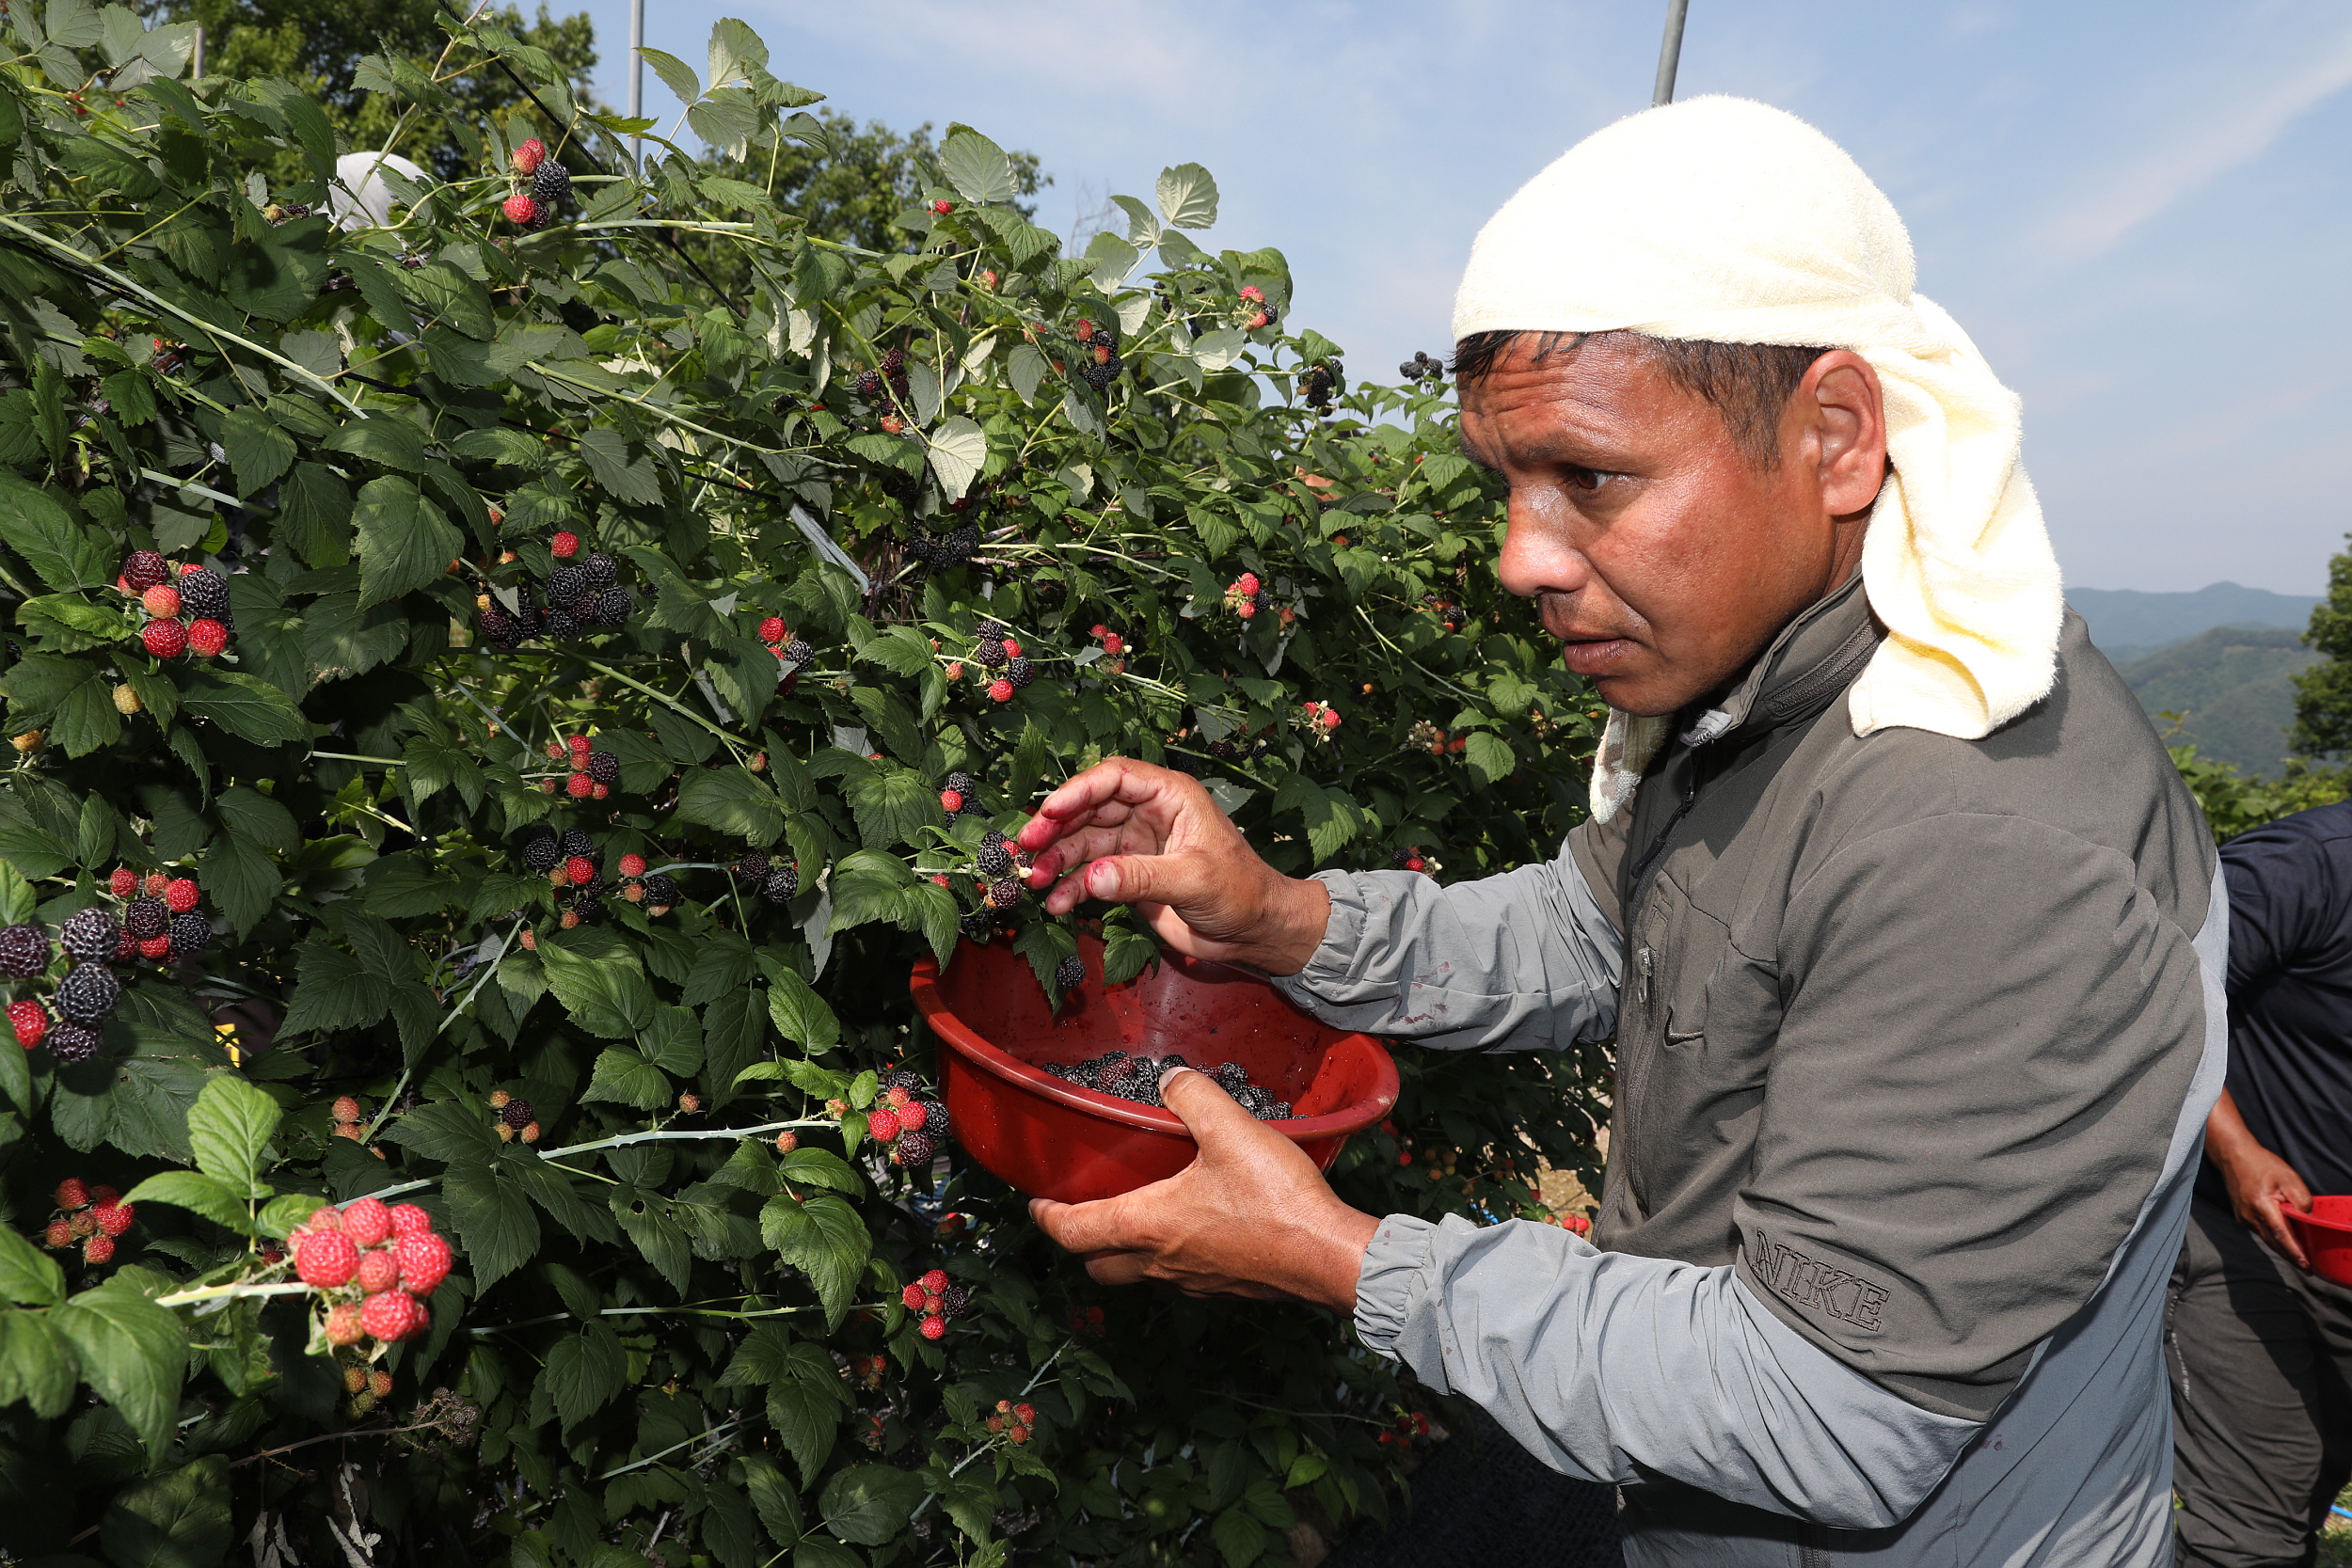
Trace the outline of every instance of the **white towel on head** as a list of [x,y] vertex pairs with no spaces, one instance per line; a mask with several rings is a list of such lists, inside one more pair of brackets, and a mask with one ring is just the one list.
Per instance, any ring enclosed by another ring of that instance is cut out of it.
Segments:
[[[2058,571],[2020,453],[2019,405],[1949,315],[1915,292],[1911,240],[1893,206],[1840,148],[1794,116],[1751,101],[1707,96],[1631,116],[1581,142],[1521,188],[1480,232],[1454,302],[1455,340],[1490,330],[1587,332],[1627,329],[1663,339],[1850,348],[1870,362],[1883,385],[1891,467],[1863,548],[1864,589],[1889,635],[1850,692],[1849,718],[1857,736],[1898,725],[1979,738],[2024,711],[2051,689],[2062,608]],[[1613,713],[1594,773],[1594,810],[1604,821],[1621,805],[1665,729]]]

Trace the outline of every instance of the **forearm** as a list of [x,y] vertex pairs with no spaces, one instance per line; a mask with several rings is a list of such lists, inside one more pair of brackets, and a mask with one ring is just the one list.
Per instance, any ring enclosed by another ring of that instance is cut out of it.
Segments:
[[2270,1151],[2262,1146],[2246,1123],[2231,1093],[2225,1088],[2207,1117],[2205,1127],[2205,1151],[2217,1164],[2225,1168],[2242,1162],[2251,1155],[2270,1156]]
[[1479,1402],[1523,1445],[1555,1469],[1590,1480],[1630,1483],[1647,1474],[1677,1478],[1730,1499],[1843,1528],[1879,1528],[1907,1517],[1950,1467],[1979,1424],[1914,1407],[1819,1351],[1754,1301],[1729,1270],[1597,1251],[1563,1229],[1522,1223],[1483,1228],[1390,1216],[1372,1243],[1358,1288],[1357,1326],[1367,1346],[1405,1360],[1424,1382]]
[[1417,873],[1320,873],[1317,880],[1329,891],[1327,920],[1320,944],[1298,973],[1277,982],[1293,1000],[1328,1022],[1450,1049],[1562,1049],[1582,1040],[1606,1038],[1613,1029],[1622,942],[1599,911],[1573,861],[1564,853],[1559,860],[1446,888]]

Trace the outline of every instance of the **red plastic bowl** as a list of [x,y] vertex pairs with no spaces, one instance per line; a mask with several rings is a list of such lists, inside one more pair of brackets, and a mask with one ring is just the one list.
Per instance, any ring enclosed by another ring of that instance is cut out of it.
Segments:
[[1293,1007],[1262,977],[1237,967],[1166,955],[1157,968],[1114,988],[1103,984],[1101,942],[1080,938],[1087,978],[1054,1017],[1025,958],[1003,944],[961,943],[946,974],[930,958],[916,963],[910,985],[920,1015],[946,1047],[939,1065],[954,1138],[979,1164],[1022,1192],[1072,1203],[1108,1197],[1173,1175],[1192,1162],[1198,1148],[1173,1113],[1086,1090],[1040,1070],[1030,1063],[1075,1063],[1117,1048],[1136,1055],[1180,1053],[1203,1068],[1232,1060],[1299,1114],[1271,1123],[1327,1170],[1351,1134],[1386,1117],[1398,1098],[1399,1076],[1385,1048],[1374,1037],[1325,1025]]
[[2338,1285],[2352,1286],[2352,1196],[2314,1196],[2309,1214],[2289,1207],[2284,1211],[2317,1275]]

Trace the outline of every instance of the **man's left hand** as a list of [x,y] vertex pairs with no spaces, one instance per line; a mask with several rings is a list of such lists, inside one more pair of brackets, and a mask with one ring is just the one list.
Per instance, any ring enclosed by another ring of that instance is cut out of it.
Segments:
[[1193,1164],[1170,1178],[1104,1200],[1071,1205],[1041,1198],[1031,1201],[1032,1215],[1057,1243],[1085,1257],[1089,1275],[1105,1285],[1160,1279],[1194,1295],[1232,1294],[1262,1299],[1298,1299],[1352,1313],[1361,1258],[1379,1222],[1340,1201],[1311,1160],[1296,1144],[1255,1118],[1206,1074],[1180,1068],[1162,1082],[1163,1103],[1184,1122],[1200,1148]]

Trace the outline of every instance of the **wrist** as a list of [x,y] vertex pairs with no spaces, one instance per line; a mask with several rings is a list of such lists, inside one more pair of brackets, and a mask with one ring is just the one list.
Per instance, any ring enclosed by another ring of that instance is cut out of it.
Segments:
[[1311,879],[1294,879],[1274,875],[1263,917],[1260,923],[1261,935],[1250,962],[1270,975],[1291,975],[1305,968],[1322,943],[1329,921],[1330,898],[1324,883]]

